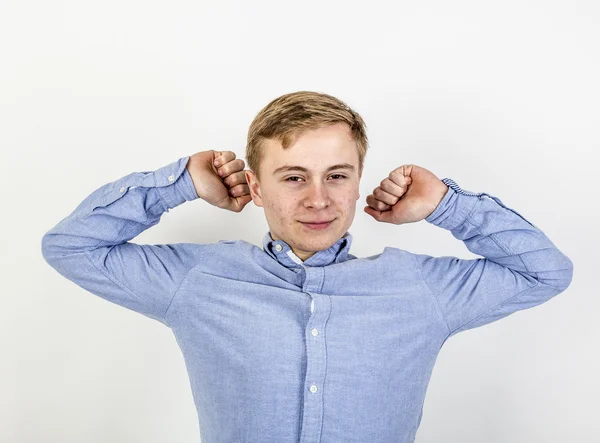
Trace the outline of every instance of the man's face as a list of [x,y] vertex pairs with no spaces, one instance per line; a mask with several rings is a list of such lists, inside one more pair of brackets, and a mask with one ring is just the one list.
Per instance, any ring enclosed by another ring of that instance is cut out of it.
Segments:
[[351,132],[347,124],[341,123],[305,132],[285,151],[278,141],[270,140],[264,141],[260,171],[260,183],[252,171],[246,171],[246,176],[254,203],[264,208],[265,214],[273,240],[284,240],[299,258],[305,260],[316,252],[328,248],[344,235],[352,223],[356,208],[356,202],[359,198],[359,159],[355,141],[351,137]]

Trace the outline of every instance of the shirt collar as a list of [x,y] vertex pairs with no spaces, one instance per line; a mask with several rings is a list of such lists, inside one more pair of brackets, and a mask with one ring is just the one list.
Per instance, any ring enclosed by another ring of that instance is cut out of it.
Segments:
[[318,251],[306,260],[304,262],[294,254],[290,246],[284,240],[273,240],[269,231],[263,238],[263,248],[266,253],[283,265],[289,268],[293,268],[302,266],[319,267],[341,262],[347,260],[349,251],[353,237],[348,231],[330,247],[324,250]]

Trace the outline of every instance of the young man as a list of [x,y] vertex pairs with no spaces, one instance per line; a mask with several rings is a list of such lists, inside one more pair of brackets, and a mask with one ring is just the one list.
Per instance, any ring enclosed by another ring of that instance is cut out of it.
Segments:
[[[451,257],[434,257],[391,247],[374,256],[360,259],[349,253],[352,237],[348,231],[354,217],[367,142],[364,123],[360,116],[341,101],[326,94],[303,91],[280,96],[260,111],[249,128],[247,151],[249,171],[233,152],[202,151],[151,172],[135,172],[97,189],[41,239],[44,258],[55,270],[89,292],[162,322],[173,330],[186,362],[204,443],[246,442],[267,443],[413,442],[421,419],[427,385],[440,348],[453,334],[498,320],[514,312],[539,305],[565,290],[572,280],[573,264],[541,230],[492,195],[463,191],[452,179],[439,179],[425,168],[407,164],[394,169],[366,199],[365,211],[378,221],[397,224],[425,221],[449,231],[481,258],[468,260]],[[128,241],[159,222],[162,213],[196,198],[239,213],[251,200],[263,208],[269,227],[261,248],[241,240],[202,244],[139,245]]]

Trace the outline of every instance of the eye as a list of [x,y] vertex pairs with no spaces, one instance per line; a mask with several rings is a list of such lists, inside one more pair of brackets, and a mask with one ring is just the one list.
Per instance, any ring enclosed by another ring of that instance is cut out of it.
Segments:
[[346,177],[346,176],[342,174],[333,174],[330,176],[336,180],[341,179],[347,178]]
[[302,178],[297,176],[291,176],[293,177],[289,177],[284,180],[286,181],[293,182],[297,182],[299,181],[294,179],[297,179],[302,180]]

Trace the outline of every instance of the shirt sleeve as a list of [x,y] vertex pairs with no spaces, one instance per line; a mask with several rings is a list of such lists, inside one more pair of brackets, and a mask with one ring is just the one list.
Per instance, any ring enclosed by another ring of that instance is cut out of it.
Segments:
[[449,188],[439,205],[425,220],[430,223],[450,231],[455,238],[462,240],[470,251],[483,257],[475,259],[462,259],[447,256],[437,257],[421,254],[414,254],[422,272],[422,276],[433,295],[447,324],[450,336],[500,319],[514,312],[539,305],[565,290],[572,281],[573,265],[570,259],[558,249],[542,231],[516,211],[508,207],[498,198],[485,193],[475,193],[463,190],[452,179],[446,178],[442,180]]
[[135,172],[103,186],[93,192],[78,205],[74,211],[46,233],[41,240],[42,254],[47,263],[62,275],[84,289],[107,300],[157,320],[167,325],[165,314],[177,290],[188,272],[197,262],[202,245],[186,243],[153,245],[136,244],[128,241],[158,223],[163,213],[181,204],[199,198],[186,168],[190,156],[186,156],[155,171]]

